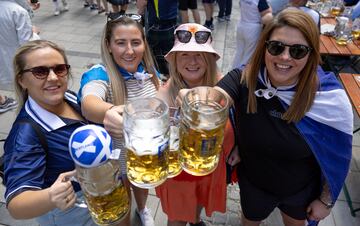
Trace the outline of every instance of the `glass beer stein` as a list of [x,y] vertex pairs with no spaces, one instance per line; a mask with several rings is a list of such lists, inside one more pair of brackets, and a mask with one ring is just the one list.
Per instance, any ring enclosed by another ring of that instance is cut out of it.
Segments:
[[348,42],[351,38],[351,28],[349,24],[349,18],[345,17],[336,17],[336,24],[335,29],[336,39],[336,43],[339,45],[343,45],[341,46],[347,45]]
[[343,0],[332,0],[331,3],[331,7],[330,11],[333,16],[339,16],[344,9]]
[[222,147],[225,126],[228,115],[228,99],[219,91],[210,87],[197,87],[190,90],[185,96],[181,108],[180,139],[180,162],[183,169],[188,173],[197,176],[202,176],[207,175],[214,171],[218,165],[219,157]]
[[165,102],[157,98],[144,98],[132,101],[125,106],[123,118],[124,122],[124,130],[125,146],[127,153],[127,175],[130,182],[136,186],[142,188],[152,188],[158,186],[166,180],[168,173],[169,145],[169,108]]
[[179,108],[170,107],[169,109],[170,115],[170,148],[169,157],[168,174],[168,178],[170,178],[174,177],[178,175],[182,172],[182,170],[179,159],[179,130],[180,112]]
[[358,40],[360,37],[360,18],[357,18],[353,21],[352,26],[352,36],[354,40]]
[[80,184],[86,200],[89,211],[95,223],[99,225],[115,225],[121,221],[127,214],[130,208],[129,198],[126,187],[124,185],[121,178],[120,162],[117,160],[108,160],[106,163],[96,167],[85,168],[76,164],[77,179]]
[[86,204],[79,202],[83,200],[78,200],[77,206],[88,208],[91,216],[96,224],[101,225],[116,225],[127,215],[130,209],[129,195],[121,177],[120,160],[119,162],[120,150],[112,150],[112,141],[110,136],[103,127],[92,125],[86,125],[76,129],[72,134],[69,141],[69,148],[71,156],[75,163],[76,173],[76,177],[70,179],[79,183],[85,198]]

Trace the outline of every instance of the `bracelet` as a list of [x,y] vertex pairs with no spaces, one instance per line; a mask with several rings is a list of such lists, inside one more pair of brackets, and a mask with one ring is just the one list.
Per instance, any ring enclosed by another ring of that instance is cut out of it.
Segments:
[[334,203],[332,202],[328,203],[324,201],[319,197],[320,198],[317,198],[322,204],[326,206],[327,209],[331,209],[334,205]]

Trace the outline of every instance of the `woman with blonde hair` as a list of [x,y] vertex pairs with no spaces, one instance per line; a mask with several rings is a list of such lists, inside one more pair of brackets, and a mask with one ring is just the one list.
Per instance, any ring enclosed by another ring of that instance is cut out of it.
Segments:
[[65,225],[82,225],[95,226],[87,208],[74,207],[75,199],[83,195],[78,183],[71,183],[67,178],[75,174],[73,161],[68,150],[69,138],[74,130],[83,125],[88,123],[81,115],[80,107],[76,100],[76,95],[68,90],[68,80],[70,76],[70,65],[63,49],[51,42],[43,40],[27,42],[17,50],[14,58],[15,88],[19,102],[19,112],[4,145],[5,192],[6,205],[12,217],[16,219],[25,219],[36,218],[39,224],[44,226]]
[[305,220],[319,221],[328,216],[340,192],[347,174],[351,157],[353,116],[351,106],[345,92],[333,74],[324,72],[319,66],[320,61],[319,46],[319,32],[315,23],[309,15],[298,9],[286,9],[281,12],[264,28],[252,57],[243,72],[237,69],[230,72],[217,84],[217,88],[225,94],[235,106],[236,112],[235,120],[239,153],[233,152],[241,157],[238,169],[238,173],[242,212],[242,225],[247,226],[259,225],[276,208],[280,209],[284,224],[288,226],[305,225]]
[[[149,47],[146,41],[143,26],[140,24],[141,16],[133,14],[125,14],[108,21],[103,32],[101,44],[101,53],[103,64],[96,65],[82,75],[81,86],[79,92],[79,98],[84,116],[88,119],[96,123],[104,124],[104,127],[112,137],[115,147],[124,150],[123,146],[124,142],[123,133],[123,120],[122,116],[124,105],[128,101],[138,98],[150,97],[155,96],[159,86],[159,82]],[[142,189],[132,186],[137,206],[137,211],[144,226],[153,226],[154,224],[150,211],[145,205],[148,193],[148,190]],[[126,163],[125,156],[126,152],[122,151],[121,161],[122,161],[122,170],[125,175],[126,172]]]
[[[201,209],[205,208],[206,213],[209,217],[215,211],[226,212],[226,159],[233,145],[233,135],[230,123],[228,123],[225,131],[223,150],[221,153],[218,166],[214,172],[206,176],[193,176],[183,171],[175,177],[167,180],[165,183],[156,188],[157,195],[160,199],[163,210],[168,216],[168,226],[184,226],[189,222],[191,226],[202,226],[206,224],[200,218]],[[170,107],[175,107],[175,99],[180,89],[187,88],[194,88],[200,86],[214,86],[221,77],[216,65],[216,61],[220,58],[218,54],[213,48],[211,44],[212,40],[211,31],[207,28],[201,25],[193,23],[187,23],[179,26],[175,31],[175,44],[165,58],[169,63],[170,67],[170,78],[165,86],[160,87],[158,97],[166,101]]]

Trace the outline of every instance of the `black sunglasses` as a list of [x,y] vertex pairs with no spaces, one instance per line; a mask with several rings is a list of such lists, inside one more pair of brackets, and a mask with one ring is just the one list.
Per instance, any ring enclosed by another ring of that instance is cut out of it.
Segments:
[[58,64],[56,65],[51,67],[43,66],[34,67],[32,68],[23,70],[21,73],[30,72],[38,79],[42,79],[40,80],[46,79],[50,72],[51,69],[57,76],[62,77],[68,75],[70,67],[70,65],[66,64]]
[[278,56],[278,55],[282,54],[285,49],[285,47],[289,47],[289,51],[290,55],[293,59],[301,59],[305,57],[312,49],[313,48],[300,44],[295,44],[291,45],[285,44],[279,41],[266,41],[266,46],[269,53],[274,56]]
[[131,19],[141,24],[142,24],[142,16],[137,14],[126,14],[118,12],[119,13],[110,13],[107,17],[107,22],[114,22],[122,18],[126,17]]
[[[205,31],[198,31],[194,33],[195,39],[195,41],[199,44],[205,44],[210,37],[211,39],[211,32]],[[183,43],[187,43],[191,40],[192,34],[190,31],[182,30],[177,30],[175,34],[179,41]]]

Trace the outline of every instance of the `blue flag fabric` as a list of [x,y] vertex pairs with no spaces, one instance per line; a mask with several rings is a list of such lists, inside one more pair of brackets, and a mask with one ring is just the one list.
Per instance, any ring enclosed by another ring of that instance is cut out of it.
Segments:
[[[312,107],[305,115],[305,117],[295,124],[312,151],[321,169],[323,178],[329,185],[332,200],[334,203],[337,199],[344,183],[348,172],[351,159],[352,151],[353,119],[352,107],[344,90],[332,72],[328,73],[323,71],[319,65],[317,72],[319,83],[319,87]],[[295,85],[286,87],[272,87],[265,70],[262,69],[258,77],[258,81],[267,87],[266,89],[259,89],[255,91],[255,95],[269,99],[276,96],[280,99],[286,110],[291,103],[295,92]],[[309,221],[310,225],[314,223]]]

